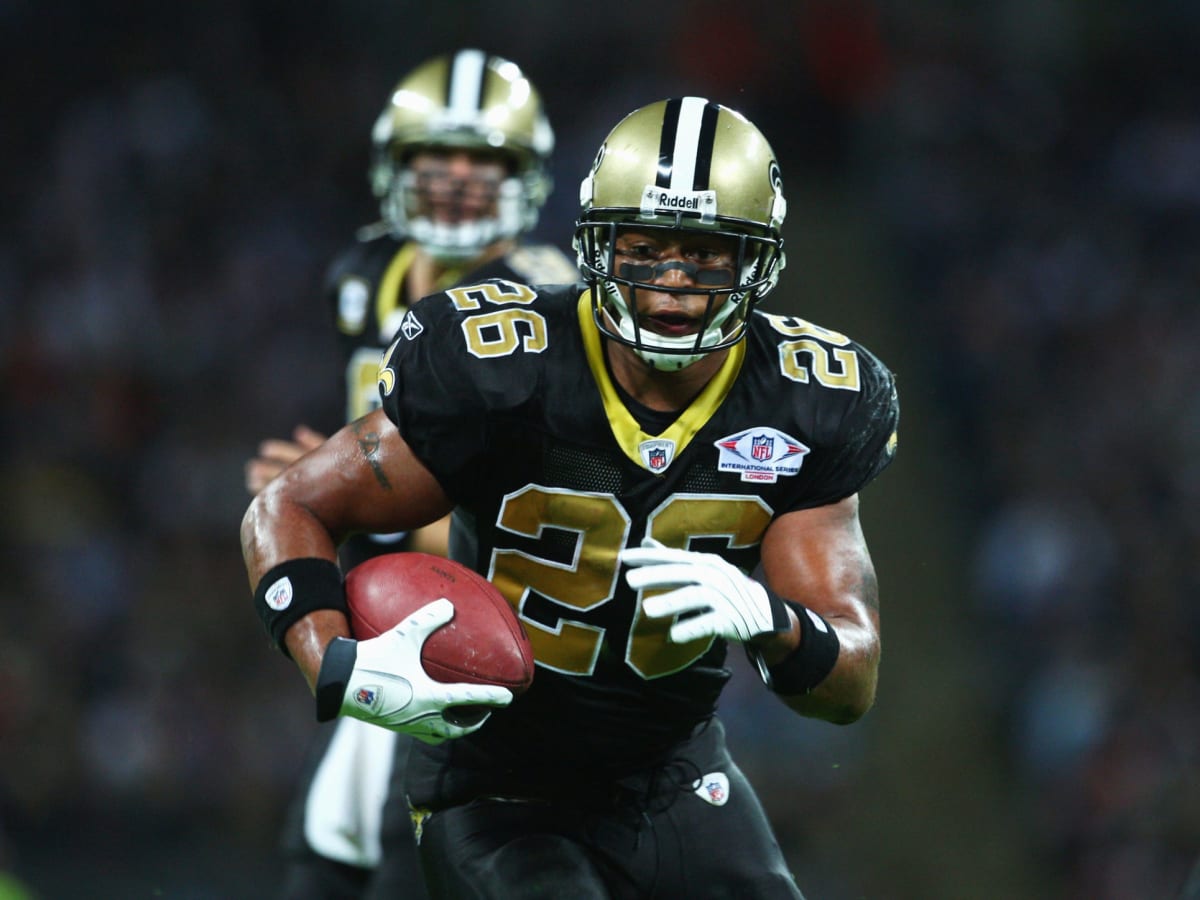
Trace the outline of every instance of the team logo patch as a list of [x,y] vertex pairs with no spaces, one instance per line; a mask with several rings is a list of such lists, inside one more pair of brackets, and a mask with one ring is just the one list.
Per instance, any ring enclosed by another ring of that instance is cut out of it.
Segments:
[[380,703],[381,695],[381,689],[379,685],[362,685],[355,691],[353,699],[355,704],[367,710],[376,711]]
[[714,442],[719,452],[718,471],[739,473],[742,481],[775,483],[780,475],[791,476],[799,472],[804,456],[810,452],[809,448],[796,439],[774,428],[762,427],[749,429]]
[[410,309],[405,315],[400,325],[399,330],[407,340],[413,340],[423,332],[424,328]]
[[396,383],[395,374],[390,368],[384,367],[379,370],[377,381],[377,386],[382,396],[389,396],[394,388]]
[[267,605],[275,611],[281,611],[289,607],[294,595],[292,584],[289,577],[285,576],[276,581],[268,588],[264,598]]
[[660,473],[665,471],[673,461],[675,454],[675,442],[668,439],[656,438],[644,441],[639,446],[639,454],[644,468],[653,473]]
[[727,776],[720,772],[712,772],[704,775],[693,783],[694,793],[706,802],[714,806],[722,806],[726,804],[729,798],[729,781]]

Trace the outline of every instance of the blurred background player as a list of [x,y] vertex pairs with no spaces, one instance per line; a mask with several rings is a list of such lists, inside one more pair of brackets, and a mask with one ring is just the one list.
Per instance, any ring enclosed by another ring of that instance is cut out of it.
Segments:
[[[561,250],[550,245],[522,243],[522,236],[533,228],[551,188],[547,165],[555,141],[538,93],[515,63],[472,48],[426,60],[398,83],[373,128],[370,184],[380,203],[382,221],[361,229],[352,245],[330,267],[326,290],[332,299],[345,367],[346,421],[352,421],[379,406],[377,379],[381,351],[391,342],[409,305],[424,295],[493,276],[523,283],[575,282],[579,273]],[[347,717],[323,729],[307,764],[283,832],[287,867],[282,894],[286,898],[423,897],[424,893],[403,791],[397,787],[412,738]],[[325,442],[325,434],[298,424],[290,440],[266,439],[245,466],[246,487],[254,495],[298,457]],[[353,536],[339,551],[343,570],[376,554],[406,549],[445,554],[448,526],[446,519],[417,532]],[[384,809],[390,786],[396,800]]]

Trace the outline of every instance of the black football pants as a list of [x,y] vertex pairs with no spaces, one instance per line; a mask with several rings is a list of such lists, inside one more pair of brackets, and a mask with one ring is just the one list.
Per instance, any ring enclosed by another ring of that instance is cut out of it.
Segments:
[[[754,900],[802,900],[762,808],[748,781],[729,756],[720,722],[715,720],[681,748],[671,766],[673,777],[648,777],[646,791],[626,794],[618,804],[583,802],[568,798],[529,800],[485,798],[434,812],[422,825],[420,853],[430,896],[442,900],[592,900],[681,900]],[[695,773],[707,776],[722,774],[729,780],[707,777],[696,790]]]

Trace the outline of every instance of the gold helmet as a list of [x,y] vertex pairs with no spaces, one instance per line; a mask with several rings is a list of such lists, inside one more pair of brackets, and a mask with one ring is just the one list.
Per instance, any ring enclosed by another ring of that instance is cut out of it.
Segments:
[[[738,112],[707,99],[689,96],[656,102],[630,113],[607,135],[580,190],[581,209],[573,239],[580,269],[591,286],[596,324],[607,337],[633,347],[652,367],[680,369],[716,350],[731,346],[743,337],[750,308],[774,287],[785,262],[781,229],[786,210],[779,167],[774,153],[759,129]],[[730,236],[737,241],[736,284],[725,288],[666,288],[620,277],[613,269],[613,249],[620,226],[633,225],[639,230],[656,229],[697,231]],[[637,290],[709,294],[708,310],[700,331],[694,336],[663,336],[641,329],[618,285],[626,286],[632,297]]]
[[[547,165],[555,141],[538,92],[515,63],[471,48],[425,61],[397,84],[372,130],[373,150],[369,178],[386,224],[394,234],[415,240],[436,256],[450,261],[470,259],[491,243],[532,229],[552,187]],[[413,154],[423,148],[454,148],[495,151],[508,160],[511,174],[500,184],[496,218],[455,224],[435,223],[422,213],[414,176],[407,166]]]

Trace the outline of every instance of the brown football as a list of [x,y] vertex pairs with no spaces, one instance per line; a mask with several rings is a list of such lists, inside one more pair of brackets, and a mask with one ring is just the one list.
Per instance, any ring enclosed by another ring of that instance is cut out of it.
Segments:
[[[356,639],[367,639],[385,632],[428,603],[445,596],[456,607],[453,620],[432,633],[423,645],[421,659],[426,673],[436,681],[500,685],[519,695],[530,686],[535,670],[530,642],[511,605],[487,579],[465,566],[444,557],[418,552],[399,552],[372,557],[350,570],[344,579],[352,633]],[[485,707],[461,707],[445,717],[460,724],[470,724],[489,710]]]

